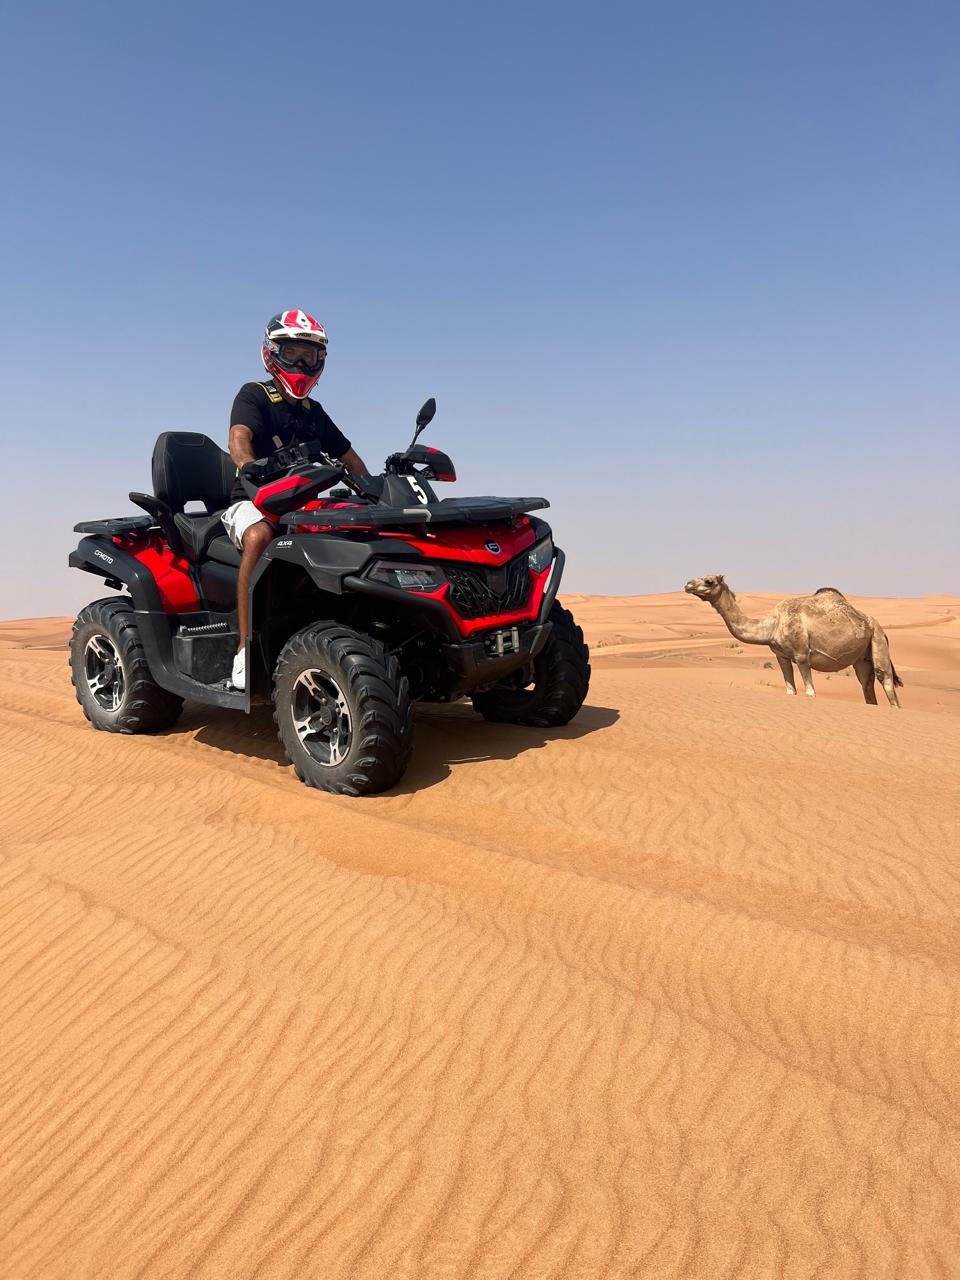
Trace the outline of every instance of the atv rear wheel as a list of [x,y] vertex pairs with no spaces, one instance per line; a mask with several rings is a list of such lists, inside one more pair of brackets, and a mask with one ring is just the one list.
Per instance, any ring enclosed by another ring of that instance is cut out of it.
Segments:
[[112,597],[93,602],[81,611],[74,624],[70,650],[71,682],[85,716],[97,730],[130,734],[155,732],[170,727],[181,714],[183,700],[159,686],[154,680],[147,664],[130,600],[124,597]]
[[476,692],[471,696],[474,707],[487,721],[543,727],[557,727],[567,724],[579,711],[587,694],[590,680],[589,650],[583,639],[583,634],[569,610],[554,601],[549,617],[553,630],[543,649],[533,660],[532,669],[518,675],[512,684],[508,681],[491,689]]
[[302,783],[336,794],[358,795],[378,793],[394,785],[405,772],[413,746],[413,709],[407,681],[396,662],[376,640],[338,623],[316,623],[295,634],[281,650],[274,676],[274,717],[281,743]]

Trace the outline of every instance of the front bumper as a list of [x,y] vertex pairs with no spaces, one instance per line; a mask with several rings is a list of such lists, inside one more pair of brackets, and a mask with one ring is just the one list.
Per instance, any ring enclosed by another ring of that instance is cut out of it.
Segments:
[[458,696],[486,685],[494,684],[528,664],[544,648],[551,631],[551,623],[544,622],[517,627],[519,646],[514,652],[498,656],[488,652],[485,636],[481,635],[475,640],[444,644],[442,648],[452,683],[451,695]]

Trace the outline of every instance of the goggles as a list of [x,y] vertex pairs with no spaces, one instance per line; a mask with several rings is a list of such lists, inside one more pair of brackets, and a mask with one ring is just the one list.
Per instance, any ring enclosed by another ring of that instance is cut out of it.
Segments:
[[323,368],[326,356],[326,348],[317,344],[305,342],[288,340],[279,343],[275,357],[285,369],[307,373],[315,373]]

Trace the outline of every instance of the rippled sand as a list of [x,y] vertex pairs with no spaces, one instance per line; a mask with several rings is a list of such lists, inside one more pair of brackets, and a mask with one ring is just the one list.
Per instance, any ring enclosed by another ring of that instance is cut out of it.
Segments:
[[[414,762],[399,792],[356,802],[305,790],[282,759],[266,712],[246,719],[190,706],[174,731],[149,739],[96,734],[84,721],[67,682],[64,619],[0,624],[0,1275],[4,1280],[318,1278],[766,1278],[960,1276],[960,598],[866,602],[888,628],[905,710],[864,706],[855,678],[817,676],[818,700],[788,699],[767,650],[736,647],[708,606],[676,595],[628,599],[571,598],[595,651],[590,703],[571,727],[554,732],[485,725],[464,705],[420,712]],[[776,597],[741,596],[748,614]]]

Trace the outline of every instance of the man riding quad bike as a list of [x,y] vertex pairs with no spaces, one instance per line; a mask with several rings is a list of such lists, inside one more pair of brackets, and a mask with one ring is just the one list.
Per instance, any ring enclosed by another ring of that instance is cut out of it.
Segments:
[[[411,447],[388,458],[382,476],[358,476],[310,443],[279,450],[242,470],[244,492],[277,531],[251,573],[247,599],[250,630],[245,642],[246,689],[234,689],[230,676],[237,647],[237,580],[241,554],[225,533],[220,514],[230,503],[237,472],[229,456],[203,434],[167,431],[157,439],[152,462],[154,494],[129,494],[146,514],[76,524],[82,537],[68,563],[130,593],[98,600],[82,610],[74,625],[69,662],[77,698],[95,729],[144,734],[171,727],[187,699],[244,712],[271,699],[280,740],[301,781],[330,792],[354,795],[377,793],[398,783],[411,757],[414,701],[448,702],[467,696],[487,721],[559,727],[575,717],[588,691],[589,651],[570,612],[556,601],[564,560],[545,522],[532,514],[550,505],[543,498],[437,498],[431,483],[456,479],[450,457],[416,442],[436,410],[432,399],[421,409]],[[184,510],[193,501],[204,504],[202,515]]]
[[241,471],[261,457],[294,444],[318,443],[329,457],[340,460],[353,475],[365,475],[368,468],[322,406],[309,396],[324,371],[328,346],[326,333],[319,320],[300,309],[277,313],[267,324],[261,344],[261,358],[270,381],[245,383],[235,398],[230,417],[229,452],[238,469],[230,504],[221,517],[228,536],[241,553],[237,582],[238,648],[231,671],[234,688],[245,688],[246,639],[249,629],[248,603],[250,579],[258,561],[277,529],[250,500],[241,480]]

